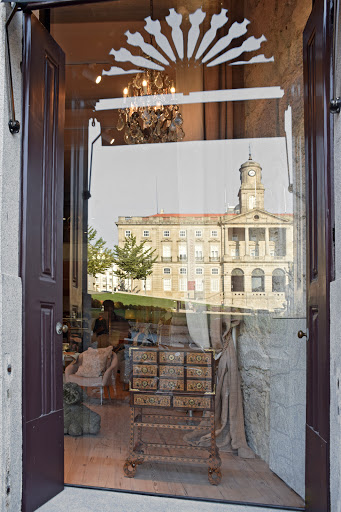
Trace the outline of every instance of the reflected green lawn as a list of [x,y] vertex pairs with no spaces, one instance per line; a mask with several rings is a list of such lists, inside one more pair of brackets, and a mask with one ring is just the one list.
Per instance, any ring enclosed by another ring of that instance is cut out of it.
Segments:
[[92,298],[97,299],[101,301],[107,300],[111,300],[115,302],[120,302],[125,305],[150,306],[158,307],[163,308],[172,308],[176,307],[176,301],[170,299],[166,299],[135,294],[125,293],[118,293],[92,293]]

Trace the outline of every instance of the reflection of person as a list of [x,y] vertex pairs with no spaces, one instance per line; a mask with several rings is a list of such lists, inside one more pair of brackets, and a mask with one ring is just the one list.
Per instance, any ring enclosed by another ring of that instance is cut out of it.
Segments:
[[108,334],[108,330],[106,321],[101,314],[100,314],[98,318],[96,320],[94,325],[93,332],[98,336],[100,336],[104,334]]

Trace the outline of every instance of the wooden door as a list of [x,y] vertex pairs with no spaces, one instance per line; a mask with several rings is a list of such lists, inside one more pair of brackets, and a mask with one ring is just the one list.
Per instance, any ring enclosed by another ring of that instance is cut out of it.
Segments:
[[304,32],[304,75],[305,121],[306,176],[307,232],[307,321],[309,332],[307,340],[307,409],[306,432],[306,491],[307,511],[312,512],[327,512],[329,508],[329,287],[331,263],[330,252],[331,231],[330,226],[330,182],[331,168],[329,95],[330,73],[330,0],[315,0],[310,18]]
[[23,511],[31,512],[62,490],[64,485],[63,462],[63,410],[62,387],[62,336],[56,332],[56,323],[62,321],[63,174],[63,152],[65,93],[65,73],[64,54],[46,30],[34,16],[25,14],[24,46],[24,111],[23,134],[22,245],[23,311],[23,350],[24,354],[23,395]]

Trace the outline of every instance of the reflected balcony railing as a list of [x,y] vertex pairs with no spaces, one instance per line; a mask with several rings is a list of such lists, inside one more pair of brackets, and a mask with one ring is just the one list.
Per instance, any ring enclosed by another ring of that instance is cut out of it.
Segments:
[[198,257],[200,256],[196,256],[195,259],[196,262],[204,262],[204,257],[202,256]]
[[178,257],[178,261],[181,262],[186,262],[187,260],[187,255],[181,255],[179,256]]
[[162,262],[172,262],[172,257],[170,256],[162,256],[161,259]]
[[209,259],[210,262],[218,262],[220,261],[220,257],[218,256],[210,256]]

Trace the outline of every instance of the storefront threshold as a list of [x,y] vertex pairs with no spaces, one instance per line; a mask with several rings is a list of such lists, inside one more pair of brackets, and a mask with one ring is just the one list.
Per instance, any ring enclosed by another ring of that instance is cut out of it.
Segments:
[[290,510],[302,511],[303,509],[299,508],[259,506],[257,505],[229,504],[203,500],[196,500],[158,496],[153,496],[139,493],[123,492],[90,488],[71,486],[66,486],[63,492],[38,509],[41,512],[70,512],[76,509],[82,512],[92,512],[98,510],[102,512],[111,512],[116,509],[122,512],[130,512],[138,510],[140,512],[174,512],[174,507],[183,512],[272,512],[282,512]]

